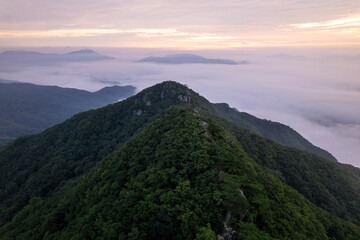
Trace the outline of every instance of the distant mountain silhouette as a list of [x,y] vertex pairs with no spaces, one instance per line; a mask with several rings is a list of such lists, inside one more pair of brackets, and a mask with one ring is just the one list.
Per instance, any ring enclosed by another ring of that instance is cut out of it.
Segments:
[[47,53],[43,53],[31,51],[18,50],[14,51],[5,51],[0,54],[0,68],[7,69],[15,67],[32,66],[44,66],[51,65],[59,63],[68,62],[86,62],[91,61],[110,60],[115,58],[100,54],[89,49],[82,49],[84,50],[75,51],[64,54]]
[[101,107],[114,103],[121,99],[127,98],[135,93],[135,87],[129,86],[118,86],[106,87],[94,93],[82,90],[52,86],[42,86],[25,83],[0,83],[0,146],[5,144],[13,140],[17,137],[30,134],[38,133],[47,128],[63,121],[77,113],[84,111]]
[[230,65],[245,64],[249,63],[247,61],[243,61],[237,62],[233,60],[225,59],[213,59],[207,58],[193,54],[172,54],[162,57],[156,57],[152,56],[138,60],[137,62],[149,62],[167,64],[196,64],[194,63],[201,64],[221,64]]
[[19,83],[19,81],[11,80],[0,79],[0,83]]

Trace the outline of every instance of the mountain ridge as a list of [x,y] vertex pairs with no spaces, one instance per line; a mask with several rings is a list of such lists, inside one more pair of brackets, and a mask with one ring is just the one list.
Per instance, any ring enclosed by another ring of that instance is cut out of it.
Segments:
[[[170,108],[159,118],[151,123],[98,163],[89,173],[67,185],[48,199],[33,198],[28,205],[11,222],[0,229],[0,239],[37,239],[41,238],[56,239],[93,239],[99,237],[113,239],[215,239],[213,238],[236,239],[248,238],[255,239],[332,239],[355,239],[360,236],[360,228],[348,222],[339,219],[314,206],[298,193],[265,170],[255,164],[231,135],[210,119],[202,116],[193,109],[185,105]],[[226,215],[229,220],[220,221]]]
[[284,124],[265,119],[260,119],[249,114],[244,112],[240,112],[237,110],[229,107],[229,105],[225,103],[217,103],[212,105],[218,114],[230,121],[241,127],[248,129],[253,132],[257,133],[265,137],[273,140],[283,145],[296,148],[302,150],[304,150],[329,160],[337,162],[337,159],[330,153],[314,145],[290,127]]
[[0,149],[0,181],[0,207],[6,217],[1,219],[2,223],[6,223],[17,212],[27,204],[31,198],[39,196],[45,198],[50,197],[67,183],[71,179],[76,179],[89,171],[101,160],[157,119],[163,116],[168,108],[172,106],[189,107],[198,114],[211,119],[218,125],[233,135],[232,141],[239,142],[246,153],[258,164],[272,174],[301,193],[314,204],[338,216],[356,223],[360,223],[359,214],[360,210],[358,205],[360,188],[360,170],[342,164],[330,161],[302,151],[283,146],[235,125],[213,112],[212,106],[207,100],[183,85],[173,82],[165,82],[151,87],[124,101],[100,109],[77,114],[72,118],[47,130],[43,133],[35,136],[21,138]]
[[63,88],[55,86],[44,86],[27,83],[0,83],[0,146],[9,142],[19,136],[38,133],[47,128],[55,124],[63,121],[77,113],[95,108],[98,108],[117,101],[117,100],[131,96],[135,92],[135,88],[131,86],[121,86],[106,87],[94,93],[82,90],[71,88]]
[[89,49],[81,49],[83,50],[69,52],[64,54],[52,53],[43,53],[34,51],[18,50],[10,50],[0,53],[0,60],[1,68],[7,71],[13,69],[35,66],[47,66],[65,63],[68,62],[86,62],[108,60],[112,60],[116,58],[111,57],[101,54]]

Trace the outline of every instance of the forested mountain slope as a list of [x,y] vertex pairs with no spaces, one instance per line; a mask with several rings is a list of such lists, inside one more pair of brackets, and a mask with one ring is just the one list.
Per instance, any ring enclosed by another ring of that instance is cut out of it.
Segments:
[[172,107],[162,116],[129,139],[126,143],[104,158],[88,173],[79,179],[69,183],[51,197],[45,199],[35,198],[9,223],[0,229],[0,239],[164,239],[215,239],[215,235],[230,239],[358,239],[360,235],[360,227],[340,219],[311,204],[308,200],[252,160],[233,136],[220,127],[215,121],[202,116],[189,107]]
[[40,132],[73,116],[74,114],[88,110],[102,107],[133,95],[135,92],[135,88],[131,86],[120,86],[106,87],[94,93],[82,90],[67,88],[62,88],[54,86],[43,86],[25,83],[0,83],[0,146],[5,144],[13,140],[17,137]]
[[[239,127],[223,118],[214,110],[213,105],[203,98],[183,85],[173,82],[165,82],[147,89],[124,101],[99,109],[78,114],[72,118],[47,130],[40,134],[21,138],[0,149],[0,196],[1,224],[7,222],[34,197],[40,197],[44,199],[51,197],[69,182],[75,184],[80,176],[90,171],[98,161],[105,158],[115,150],[122,147],[123,143],[157,119],[161,118],[170,106],[186,106],[194,110],[196,114],[200,114],[225,130],[237,138],[233,141],[238,142],[247,155],[258,163],[261,174],[265,174],[281,180],[292,187],[318,206],[338,216],[356,223],[360,222],[359,207],[360,178],[359,169],[338,163],[329,161],[306,152],[283,146],[261,136]],[[138,145],[137,150],[142,151],[142,146]]]
[[225,121],[221,118],[206,111],[205,115],[214,119],[225,129],[233,134],[249,156],[253,159],[260,165],[275,175],[284,182],[291,186],[301,193],[316,205],[338,216],[360,224],[360,169],[350,165],[333,162],[309,153],[293,148],[286,147],[268,139],[260,136],[229,122]]
[[286,146],[293,147],[309,152],[332,161],[337,161],[335,157],[328,152],[316,146],[315,146],[290,127],[280,123],[262,119],[257,118],[247,113],[243,112],[239,112],[234,109],[229,107],[229,105],[225,103],[219,104],[212,104],[213,109],[217,114],[241,127],[248,129],[274,141]]
[[0,149],[0,212],[0,225],[11,219],[17,211],[27,204],[33,196],[46,196],[56,190],[70,179],[77,177],[88,171],[100,160],[133,135],[158,117],[172,105],[186,103],[177,99],[184,86],[173,83],[154,87],[124,101],[99,109],[81,113],[62,123],[50,128],[38,135],[22,137]]

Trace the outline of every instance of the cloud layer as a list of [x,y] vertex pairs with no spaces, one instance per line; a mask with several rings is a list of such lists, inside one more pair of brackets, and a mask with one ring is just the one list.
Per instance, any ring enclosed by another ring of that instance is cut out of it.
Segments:
[[[167,80],[173,80],[187,85],[213,102],[226,102],[241,111],[248,112],[259,117],[281,122],[292,127],[313,143],[331,152],[339,161],[349,163],[360,167],[360,100],[359,61],[357,57],[360,53],[360,49],[338,49],[334,48],[328,49],[298,48],[284,49],[271,48],[261,49],[246,49],[234,51],[219,50],[207,51],[175,51],[156,49],[126,49],[104,48],[95,50],[105,55],[116,57],[116,60],[102,61],[87,63],[64,63],[57,66],[14,68],[10,71],[0,71],[0,79],[6,79],[66,87],[72,87],[94,91],[109,85],[134,85],[140,90],[153,84]],[[152,55],[161,55],[187,53],[200,55],[209,58],[224,58],[239,61],[245,59],[249,60],[250,64],[240,65],[223,65],[189,64],[171,65],[144,63],[137,63],[136,60]],[[40,51],[65,53],[75,49],[44,49]]]

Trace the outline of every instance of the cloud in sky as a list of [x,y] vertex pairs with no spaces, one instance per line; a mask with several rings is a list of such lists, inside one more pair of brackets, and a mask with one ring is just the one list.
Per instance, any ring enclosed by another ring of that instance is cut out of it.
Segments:
[[323,28],[330,29],[339,28],[356,27],[360,26],[360,17],[352,17],[354,18],[349,18],[333,20],[332,21],[320,22],[311,23],[295,24],[293,26],[301,28]]
[[[50,46],[85,46],[157,47],[192,48],[224,48],[250,46],[309,45],[353,45],[359,43],[359,27],[360,5],[360,1],[326,0],[313,1],[309,0],[300,1],[292,0],[245,0],[241,1],[233,0],[193,0],[173,1],[159,0],[155,1],[137,0],[105,0],[101,1],[89,0],[70,1],[14,0],[10,1],[0,1],[0,46],[39,46],[46,43]],[[329,27],[348,28],[341,32],[329,31]]]
[[165,36],[172,36],[187,35],[187,33],[181,33],[174,29],[59,29],[55,30],[47,30],[29,31],[25,31],[13,30],[0,32],[0,36],[7,37],[31,37],[35,38],[50,37],[82,37],[103,35],[110,34],[120,34],[125,33],[144,34]]
[[50,30],[24,31],[14,30],[4,31],[0,32],[0,37],[17,38],[49,38],[56,37],[60,38],[69,37],[89,37],[105,35],[112,34],[133,34],[139,37],[185,37],[190,40],[213,40],[217,41],[235,39],[237,38],[233,36],[224,36],[219,34],[207,33],[199,33],[181,32],[174,29],[169,29],[163,28],[165,29],[64,29]]

